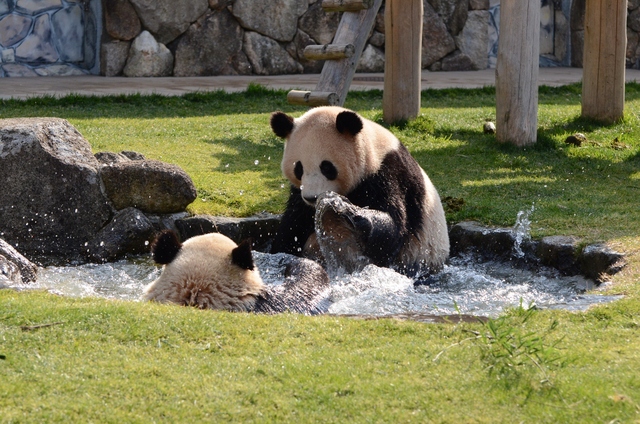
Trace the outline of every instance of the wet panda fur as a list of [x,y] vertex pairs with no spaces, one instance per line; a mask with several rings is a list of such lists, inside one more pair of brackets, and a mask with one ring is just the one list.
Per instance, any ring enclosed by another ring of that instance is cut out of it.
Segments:
[[[286,140],[281,167],[283,174],[291,183],[290,196],[278,231],[272,245],[272,253],[283,252],[327,262],[327,255],[337,255],[337,259],[343,262],[347,271],[361,268],[368,263],[391,268],[408,275],[440,271],[449,255],[449,240],[445,216],[438,192],[427,175],[401,142],[387,129],[344,108],[330,106],[313,108],[297,119],[282,112],[273,112],[270,122],[274,134]],[[335,243],[327,245],[324,236],[327,232]],[[316,227],[322,231],[322,235],[316,233]]]
[[160,277],[146,287],[143,300],[169,303],[206,309],[267,313],[292,312],[307,314],[317,314],[325,312],[328,308],[329,279],[325,271],[316,262],[291,256],[286,259],[285,279],[282,284],[271,286],[264,283],[254,262],[250,241],[244,241],[238,245],[226,236],[218,233],[211,233],[193,237],[181,243],[173,231],[165,230],[157,236],[150,249],[155,262],[164,266]]

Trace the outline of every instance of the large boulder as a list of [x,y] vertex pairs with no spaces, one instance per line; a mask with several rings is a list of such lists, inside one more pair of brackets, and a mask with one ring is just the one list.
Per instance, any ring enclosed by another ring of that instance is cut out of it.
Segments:
[[178,77],[187,76],[197,76],[251,74],[251,67],[245,54],[242,50],[242,43],[244,31],[228,10],[224,9],[206,14],[195,23],[189,27],[188,31],[181,37],[177,44],[173,74]]
[[256,32],[246,31],[244,37],[244,50],[253,68],[254,73],[260,75],[294,74],[303,72],[303,66],[292,58],[286,50],[279,43],[268,37],[263,36]]
[[207,11],[208,7],[208,0],[130,0],[142,22],[144,28],[153,33],[158,41],[166,45],[175,39],[181,34],[187,30],[191,24]]
[[92,153],[90,145],[74,127],[66,120],[55,118],[18,118],[0,120],[0,179],[3,183],[0,192],[0,233],[4,239],[27,257],[46,256],[72,256],[80,252],[83,244],[108,222],[112,215],[112,210],[101,189],[98,173],[99,164]]
[[143,31],[135,38],[130,47],[126,65],[125,66],[123,72],[126,77],[155,77],[170,76],[173,70],[173,57],[169,49],[163,43],[158,43],[148,31]]
[[456,49],[455,41],[449,32],[443,20],[436,12],[430,4],[426,3],[424,6],[422,43],[422,67],[427,68]]
[[336,13],[326,13],[322,7],[322,2],[317,0],[314,4],[310,5],[308,9],[299,20],[298,25],[299,29],[303,31],[315,40],[317,44],[327,44],[331,43],[336,32],[340,19],[340,14]]
[[233,14],[244,28],[251,31],[255,31],[277,41],[287,42],[292,41],[297,29],[298,19],[307,11],[308,5],[308,1],[292,0],[236,0],[233,4]]
[[135,12],[135,10],[129,0],[104,0],[104,23],[107,33],[116,40],[128,41],[134,39],[141,31],[141,24],[139,19]]
[[146,213],[159,214],[166,214],[184,211],[187,205],[194,201],[197,195],[195,187],[190,177],[178,166],[154,160],[121,160],[101,167],[100,175],[107,195],[117,210],[133,207]]
[[468,12],[466,24],[458,37],[456,37],[456,43],[461,52],[469,57],[473,65],[473,70],[481,70],[488,68],[488,57],[487,53],[489,46],[489,37],[488,30],[490,15],[488,11],[480,10]]

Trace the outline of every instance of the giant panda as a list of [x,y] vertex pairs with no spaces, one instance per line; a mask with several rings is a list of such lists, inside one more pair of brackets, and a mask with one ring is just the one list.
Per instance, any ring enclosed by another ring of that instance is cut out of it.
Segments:
[[290,193],[280,226],[274,239],[271,251],[310,257],[326,264],[330,256],[339,263],[332,264],[348,272],[360,269],[368,263],[391,268],[410,276],[425,275],[441,270],[449,254],[449,240],[444,211],[437,191],[427,175],[401,142],[388,130],[348,109],[332,106],[312,108],[297,119],[282,112],[272,112],[270,123],[273,133],[286,140],[280,169],[291,184]]
[[238,245],[226,236],[218,233],[212,233],[191,237],[182,244],[173,230],[165,230],[158,235],[151,246],[152,257],[156,263],[164,265],[160,277],[146,287],[143,300],[169,303],[206,309],[267,313],[294,312],[311,315],[326,312],[329,306],[329,279],[322,267],[313,261],[299,258],[294,256],[286,257],[281,261],[286,267],[282,284],[276,285],[265,285],[253,259],[250,241],[244,241]]

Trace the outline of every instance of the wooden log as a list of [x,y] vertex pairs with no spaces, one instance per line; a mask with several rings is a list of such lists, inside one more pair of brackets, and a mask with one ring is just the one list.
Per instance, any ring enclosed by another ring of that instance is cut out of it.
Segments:
[[316,91],[328,91],[337,93],[338,97],[338,105],[343,105],[357,65],[364,47],[369,31],[373,26],[378,11],[383,0],[373,0],[373,6],[358,13],[345,13],[342,17],[338,27],[332,44],[344,45],[347,44],[354,44],[355,52],[351,57],[339,60],[325,61],[322,72],[316,86]]
[[540,3],[533,1],[511,0],[501,0],[498,52],[496,67],[496,139],[503,143],[510,143],[520,146],[535,144],[537,137],[538,85],[539,57]]
[[311,60],[332,60],[348,58],[352,56],[355,52],[355,48],[353,44],[340,45],[330,44],[326,44],[324,45],[310,45],[304,48],[304,58]]
[[345,12],[343,11],[351,12],[358,11],[371,8],[374,3],[373,0],[322,0],[322,8],[327,12]]
[[388,123],[416,118],[420,111],[421,81],[421,56],[423,17],[423,0],[387,0],[385,8],[385,72],[383,98],[383,120]]
[[627,0],[587,0],[586,5],[583,63],[582,106],[582,116],[608,123],[615,122],[623,118],[625,90],[625,74],[627,27]]
[[339,103],[338,95],[334,92],[305,91],[297,90],[291,90],[287,95],[287,99],[288,103],[297,105],[318,106],[323,106],[327,105],[331,106],[336,105]]

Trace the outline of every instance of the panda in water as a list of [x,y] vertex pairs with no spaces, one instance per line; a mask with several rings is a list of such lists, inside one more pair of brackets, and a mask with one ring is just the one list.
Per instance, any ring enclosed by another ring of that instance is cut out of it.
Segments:
[[254,262],[250,241],[245,241],[238,245],[226,236],[218,233],[211,233],[193,237],[181,243],[173,231],[165,230],[152,243],[151,250],[154,261],[164,266],[160,277],[146,287],[143,300],[169,303],[206,309],[267,313],[294,312],[311,315],[326,312],[330,304],[328,297],[330,288],[328,276],[321,266],[310,260],[287,255],[282,261],[286,264],[284,283],[277,285],[265,285]]
[[444,211],[437,191],[427,175],[401,142],[387,129],[344,108],[330,106],[313,108],[297,119],[282,112],[273,112],[270,122],[274,134],[286,140],[281,167],[283,173],[291,184],[290,194],[281,224],[272,245],[272,253],[283,252],[315,259],[326,265],[336,266],[348,272],[359,270],[369,263],[394,269],[408,276],[416,276],[440,271],[449,255],[449,240]]

